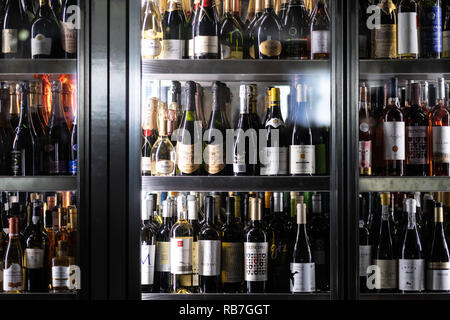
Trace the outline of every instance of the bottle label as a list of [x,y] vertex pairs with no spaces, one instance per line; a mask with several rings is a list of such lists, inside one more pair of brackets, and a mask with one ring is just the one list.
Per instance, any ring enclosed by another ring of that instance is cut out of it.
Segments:
[[450,126],[434,126],[433,129],[433,161],[440,163],[450,163]]
[[9,267],[9,268],[4,270],[3,273],[3,290],[6,291],[18,291],[23,290],[23,273],[22,266],[18,264],[14,263]]
[[376,273],[375,280],[375,289],[393,289],[397,288],[398,283],[397,276],[398,269],[397,260],[374,260],[374,264],[379,268],[379,272]]
[[26,248],[25,253],[25,267],[28,269],[38,269],[43,268],[44,264],[44,249]]
[[376,28],[372,30],[372,42],[373,58],[377,59],[384,58],[397,58],[397,25],[393,24],[379,24]]
[[295,293],[308,292],[312,292],[316,291],[315,280],[315,263],[290,263],[290,292]]
[[259,46],[259,51],[262,55],[270,57],[275,57],[280,55],[282,51],[282,46],[280,41],[276,40],[264,40]]
[[193,286],[198,286],[199,284],[199,246],[198,241],[193,241],[192,248],[192,260],[193,282]]
[[422,53],[437,53],[442,52],[442,23],[441,18],[442,12],[440,6],[424,7],[421,13],[421,31]]
[[384,122],[383,126],[384,136],[384,156],[385,160],[405,160],[405,122]]
[[210,174],[216,174],[222,171],[225,167],[225,155],[223,151],[225,146],[222,144],[208,144],[205,148],[204,152],[205,170]]
[[18,43],[18,30],[16,29],[3,29],[2,32],[2,53],[7,54],[12,54],[17,53]]
[[399,259],[399,290],[412,291],[420,291],[424,290],[425,286],[425,261],[422,259]]
[[330,52],[329,48],[330,40],[329,34],[331,33],[327,30],[323,31],[324,30],[320,31],[312,31],[311,36],[311,52],[312,54],[321,53],[328,53]]
[[70,54],[75,54],[77,51],[77,29],[75,28],[73,23],[60,21],[61,29],[61,33],[62,47],[64,51]]
[[194,57],[194,41],[193,39],[189,39],[188,42],[188,55],[190,58]]
[[443,58],[450,58],[450,31],[443,31]]
[[155,252],[156,246],[154,245],[148,245],[144,244],[146,245],[141,245],[141,284],[144,285],[153,285],[154,281],[155,259]]
[[315,145],[291,145],[289,155],[290,153],[290,174],[315,174]]
[[44,37],[46,36],[42,34],[38,34],[32,39],[31,44],[32,56],[41,55],[51,56],[52,44],[52,38],[50,38]]
[[243,246],[241,242],[222,242],[221,261],[222,261],[221,272],[222,283],[236,283],[242,281],[242,274],[243,272],[241,263],[243,256]]
[[221,246],[221,240],[199,240],[199,274],[203,276],[216,276],[220,275],[220,270],[221,266],[220,262]]
[[157,241],[156,243],[155,262],[155,271],[162,272],[171,272],[169,258],[170,245],[170,242],[161,241]]
[[11,159],[12,171],[14,176],[19,176],[24,175],[23,169],[25,168],[25,150],[21,150],[19,151],[12,151],[11,154]]
[[427,139],[427,133],[428,127],[424,126],[408,126],[407,128],[408,138],[407,143],[408,151],[407,149],[408,164],[427,164],[427,151],[428,146]]
[[69,170],[71,175],[77,175],[78,169],[78,167],[77,160],[73,160],[69,161]]
[[151,172],[151,158],[149,157],[141,157],[141,171],[144,172]]
[[360,171],[364,171],[365,174],[369,174],[371,170],[372,164],[372,141],[359,141],[359,165]]
[[195,162],[194,153],[194,145],[191,144],[187,145],[183,144],[179,141],[176,146],[176,153],[178,157],[177,162],[178,167],[182,173],[190,174],[196,171],[200,166],[200,164],[193,163]]
[[249,242],[244,242],[244,281],[267,281],[268,277],[267,273],[268,255],[268,243],[266,242],[259,243]]
[[266,165],[264,166],[266,171],[265,172],[266,175],[281,175],[288,174],[287,166],[288,162],[288,148],[284,147],[265,147],[265,155]]
[[450,291],[450,268],[449,263],[432,263],[433,266],[430,266],[430,263],[428,263],[427,274],[427,289],[435,291]]
[[271,118],[273,119],[268,120],[265,125],[266,128],[270,126],[276,129],[277,128],[284,124],[284,123],[281,119],[275,118]]
[[359,248],[359,276],[362,277],[366,277],[367,275],[367,269],[372,263],[372,246],[368,245],[360,245]]
[[175,165],[173,161],[169,160],[160,160],[156,162],[156,175],[168,175],[173,174],[175,169]]
[[218,38],[217,36],[196,36],[194,39],[194,50],[195,56],[206,54],[217,54],[219,53]]
[[192,249],[193,237],[178,237],[176,238],[171,238],[170,243],[170,268],[172,274],[192,274]]
[[52,286],[55,288],[69,287],[69,278],[70,274],[69,270],[69,266],[53,266],[52,269]]
[[162,53],[160,57],[160,59],[183,59],[184,54],[185,50],[185,40],[180,40],[166,39],[162,41]]
[[141,40],[141,44],[142,56],[149,57],[158,57],[161,53],[162,49],[162,45],[160,40],[156,39],[150,39],[144,38]]
[[418,16],[416,12],[403,12],[398,14],[398,54],[419,54],[418,45]]

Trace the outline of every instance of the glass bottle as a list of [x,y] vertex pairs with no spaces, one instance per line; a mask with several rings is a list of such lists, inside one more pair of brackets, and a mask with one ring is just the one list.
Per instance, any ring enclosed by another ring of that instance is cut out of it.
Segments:
[[256,59],[280,59],[282,51],[281,36],[281,31],[282,25],[280,20],[276,14],[274,8],[274,0],[264,0],[264,12],[259,20],[255,34],[254,46]]
[[233,13],[233,8],[231,4],[231,0],[224,0],[224,19],[221,23],[220,30],[220,35],[221,59],[243,59],[243,45],[244,47],[243,28],[242,24],[236,17]]
[[398,57],[401,59],[417,59],[419,55],[418,23],[418,3],[414,0],[402,0],[399,5],[398,14]]
[[314,9],[311,15],[310,25],[311,33],[311,59],[329,59],[330,55],[330,19],[327,5],[325,0],[318,0]]
[[151,174],[154,176],[171,176],[175,175],[175,158],[176,156],[175,149],[172,144],[168,137],[166,128],[167,124],[167,115],[165,110],[160,112],[158,119],[159,125],[159,136],[157,141],[153,145],[151,151]]
[[287,3],[287,8],[284,19],[282,20],[283,26],[283,48],[282,55],[283,59],[305,60],[310,58],[310,53],[308,49],[308,40],[310,35],[309,22],[309,17],[306,10],[305,5],[303,0],[289,0]]
[[444,100],[445,95],[444,91],[445,85],[445,81],[442,77],[438,82],[438,104],[434,107],[430,113],[430,117],[432,129],[431,128],[432,134],[431,152],[432,158],[432,176],[450,176],[450,111],[445,107]]
[[154,59],[158,59],[162,51],[162,43],[163,36],[162,21],[160,12],[155,4],[154,0],[147,0],[147,5],[144,18],[142,30],[141,43],[141,55],[143,61],[148,60]]
[[397,20],[396,7],[392,0],[380,0],[377,6],[380,13],[379,24],[373,27],[371,37],[371,55],[372,59],[397,59]]
[[359,171],[360,175],[368,176],[372,175],[372,142],[374,138],[372,129],[372,125],[373,119],[370,114],[368,108],[368,89],[364,84],[360,87],[359,110]]
[[60,293],[69,291],[69,283],[70,273],[69,269],[70,265],[70,260],[68,254],[68,249],[66,241],[60,240],[56,248],[56,256],[52,260],[52,289],[53,293]]

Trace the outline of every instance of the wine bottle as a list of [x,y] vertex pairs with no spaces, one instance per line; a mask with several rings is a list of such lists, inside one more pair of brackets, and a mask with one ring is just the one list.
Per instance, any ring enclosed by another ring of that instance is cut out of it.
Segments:
[[62,240],[57,243],[56,252],[56,256],[52,260],[52,293],[61,293],[69,291],[70,263],[70,259],[68,255],[68,242]]
[[158,118],[159,126],[159,136],[157,141],[153,145],[151,151],[151,174],[154,176],[171,176],[175,175],[175,158],[176,156],[175,149],[172,144],[167,135],[166,124],[167,126],[167,115],[165,111],[160,113]]
[[263,8],[263,0],[255,0],[255,15],[249,24],[245,31],[244,36],[244,59],[255,59],[256,55],[255,54],[255,40],[257,27],[257,23],[259,22],[262,15],[264,11]]
[[383,125],[384,147],[384,173],[388,176],[404,176],[405,151],[405,127],[404,116],[399,104],[397,93],[397,85],[398,81],[396,77],[389,81],[388,104],[383,115]]
[[48,0],[49,2],[49,6],[51,9],[52,13],[56,20],[57,21],[59,21],[62,15],[62,0]]
[[379,240],[376,246],[374,256],[374,261],[373,263],[378,269],[375,276],[375,289],[379,292],[392,292],[397,288],[398,284],[397,276],[398,268],[398,263],[395,258],[392,238],[391,234],[390,217],[390,193],[380,193],[381,203],[381,224],[379,234]]
[[361,195],[359,195],[359,214],[360,218],[359,223],[359,266],[360,288],[360,292],[368,292],[367,280],[368,280],[367,272],[367,268],[372,264],[372,241],[370,232],[364,219],[364,214],[366,213],[367,205],[366,199]]
[[185,56],[186,30],[186,21],[182,6],[181,0],[169,0],[168,9],[164,14],[162,22],[163,32],[162,51],[160,59],[181,59]]
[[443,43],[442,45],[443,47],[442,52],[443,50],[442,57],[445,58],[450,58],[450,2],[446,0],[446,5],[444,2],[443,7],[443,9],[445,9],[444,19],[442,36],[443,38]]
[[167,124],[167,132],[169,139],[175,147],[178,135],[173,135],[176,130],[179,127],[181,114],[180,108],[181,106],[181,86],[180,82],[176,81],[172,81],[168,91],[168,101],[167,103],[168,107]]
[[231,5],[231,0],[224,0],[224,10],[225,12],[224,19],[221,23],[219,36],[220,40],[221,54],[220,59],[243,59],[243,52],[244,42],[243,27],[241,22],[236,17],[233,13],[233,9]]
[[190,18],[189,21],[187,31],[188,31],[186,45],[187,49],[186,50],[186,55],[188,59],[195,59],[194,52],[194,46],[195,30],[194,26],[196,25],[196,21],[198,20],[200,4],[200,0],[194,0],[194,4],[193,13]]
[[410,291],[418,292],[423,291],[425,287],[425,261],[423,255],[422,247],[416,223],[416,199],[406,199],[406,208],[408,215],[407,227],[399,259],[399,289],[403,292],[412,292]]
[[17,127],[19,123],[20,113],[20,84],[18,83],[11,82],[9,83],[10,93],[10,101],[9,118],[10,128],[12,129],[13,133]]
[[325,0],[318,0],[313,11],[311,15],[310,25],[311,45],[311,59],[329,59],[330,53],[330,19],[327,4]]
[[450,292],[450,257],[447,243],[445,237],[443,226],[444,221],[443,210],[443,204],[439,202],[435,204],[434,213],[434,229],[430,247],[430,252],[427,261],[427,290],[435,292],[437,291]]
[[38,159],[39,144],[35,136],[32,131],[32,127],[30,121],[30,115],[28,107],[29,87],[25,81],[20,84],[20,118],[19,123],[15,131],[15,135],[13,141],[11,155],[11,164],[12,174],[15,176],[24,176],[37,175],[39,174],[38,170],[39,166]]
[[202,161],[202,133],[195,108],[195,102],[196,84],[192,81],[188,81],[186,84],[185,94],[186,98],[186,103],[182,119],[180,125],[178,139],[176,147],[177,165],[181,175],[199,175],[200,173]]
[[380,14],[379,23],[372,29],[371,40],[371,59],[397,59],[397,20],[396,7],[392,0],[380,0],[377,6]]
[[255,16],[255,0],[249,0],[248,2],[247,15],[244,26],[246,27],[244,29],[245,31],[253,20]]
[[219,43],[219,22],[217,17],[217,13],[215,9],[215,0],[201,0],[193,29],[194,49],[194,59],[218,59],[220,54]]
[[[22,5],[27,17],[30,24],[34,21],[35,17],[35,14],[38,10],[35,9],[34,4],[37,1],[29,0],[22,0]],[[39,6],[35,7],[38,8],[38,7]]]
[[47,142],[44,148],[45,152],[44,156],[45,164],[45,173],[52,175],[64,175],[68,174],[68,168],[70,156],[70,134],[61,104],[61,92],[62,86],[61,82],[58,80],[52,82],[52,109],[47,130]]
[[[241,17],[241,0],[232,0],[232,14],[233,16],[240,26],[241,30],[244,31],[245,29],[245,25],[242,20]],[[223,24],[223,19],[221,21]]]
[[148,60],[154,59],[158,59],[162,51],[162,43],[163,36],[162,21],[160,13],[156,5],[155,4],[154,0],[147,0],[147,5],[144,19],[143,23],[141,41],[141,55],[143,61]]
[[406,151],[407,156],[406,159],[406,174],[410,176],[428,176],[430,171],[429,140],[428,136],[429,134],[429,118],[427,113],[422,109],[420,100],[421,94],[421,87],[420,83],[411,83],[411,94],[410,109],[406,116],[405,123],[406,121],[406,134],[407,138]]
[[47,0],[40,0],[40,6],[31,28],[31,55],[32,59],[38,59],[61,58],[61,32],[57,21],[54,16]]
[[254,43],[255,59],[280,59],[282,51],[281,36],[281,31],[282,25],[280,20],[276,14],[274,8],[274,0],[264,0],[264,12],[259,20],[255,33]]
[[289,275],[290,279],[290,292],[295,293],[308,292],[312,292],[316,291],[315,278],[316,278],[315,271],[315,265],[312,254],[308,235],[306,225],[306,212],[307,208],[305,203],[298,203],[296,207],[297,221],[297,233],[290,266],[290,271]]
[[289,0],[287,3],[287,9],[284,18],[281,20],[284,26],[282,31],[283,39],[282,47],[283,45],[282,55],[283,59],[304,60],[310,58],[310,53],[308,49],[308,39],[310,35],[309,22],[309,17],[306,10],[305,5],[303,0]]
[[163,222],[156,234],[156,244],[155,261],[154,288],[155,292],[168,293],[170,292],[170,274],[171,270],[169,254],[170,254],[170,237],[171,233],[173,208],[174,204],[172,201],[164,200],[162,204],[162,214]]
[[252,124],[249,114],[251,102],[256,95],[256,85],[240,85],[240,114],[235,136],[233,156],[233,172],[235,176],[248,175],[250,176],[258,174],[258,156],[257,152],[258,148],[258,134]]
[[141,151],[141,172],[143,176],[147,176],[151,175],[151,154],[152,148],[158,138],[157,121],[157,115],[159,100],[153,97],[149,99],[149,100],[146,118],[143,125],[143,141]]
[[219,231],[216,226],[215,215],[215,201],[213,197],[207,196],[205,200],[206,211],[205,222],[199,234],[199,277],[200,293],[216,293],[220,291],[220,282],[221,273],[220,275],[221,259],[221,236]]
[[249,198],[249,225],[245,232],[244,239],[244,289],[246,293],[265,293],[267,289],[268,275],[268,257],[269,253],[268,242],[268,238],[267,234],[262,227],[262,213],[258,202],[263,200],[252,197]]
[[38,157],[37,162],[39,166],[38,169],[39,174],[45,174],[44,163],[44,155],[45,151],[44,148],[46,144],[46,125],[42,123],[41,118],[39,114],[39,107],[41,98],[40,93],[40,82],[34,82],[29,82],[30,87],[29,98],[29,111],[30,115],[29,120],[31,123],[33,133],[38,143],[39,150],[37,151],[36,156]]
[[418,3],[414,0],[402,0],[399,5],[398,14],[398,57],[401,59],[417,59],[419,55],[418,26]]
[[155,269],[155,261],[156,239],[156,231],[151,221],[150,213],[154,204],[154,199],[151,195],[147,204],[146,210],[142,210],[142,226],[140,234],[141,246],[140,244],[141,254],[140,258],[141,260],[141,292],[153,292],[154,277]]
[[76,176],[78,172],[78,131],[77,116],[75,112],[74,114],[70,136],[70,147],[71,153],[70,151],[69,166],[69,171],[70,175]]
[[445,87],[445,81],[442,77],[438,82],[438,103],[430,113],[432,137],[432,141],[431,145],[432,149],[431,153],[432,155],[432,176],[450,176],[450,148],[449,150],[450,142],[450,111],[445,107],[444,100],[445,95],[444,91]]
[[61,19],[60,23],[61,33],[61,38],[62,48],[63,54],[66,59],[73,59],[77,58],[78,33],[77,26],[80,22],[79,21],[81,18],[79,12],[76,10],[79,10],[79,0],[64,0],[61,12]]
[[12,206],[12,216],[9,220],[9,241],[4,260],[3,281],[3,291],[7,293],[21,293],[24,289],[23,253],[19,238],[19,218],[16,216],[19,215],[19,204],[15,202]]
[[283,25],[284,20],[285,20],[288,4],[288,0],[281,0],[280,4],[279,5],[279,9],[277,13],[277,14],[279,18]]
[[193,293],[198,292],[199,286],[199,246],[198,239],[201,228],[198,219],[198,204],[195,195],[189,195],[187,198],[188,215],[188,219],[193,231],[192,257],[192,286],[191,290]]
[[296,87],[296,100],[297,104],[294,113],[294,121],[293,125],[291,143],[289,147],[290,167],[290,175],[315,175],[315,147],[313,144],[312,132],[307,111],[307,100],[306,85],[298,84]]
[[262,166],[264,167],[264,174],[269,176],[280,175],[286,175],[288,172],[288,149],[289,139],[288,137],[289,133],[282,117],[280,105],[280,88],[272,88],[270,98],[270,114],[265,124],[267,141],[262,142],[263,152]]
[[21,0],[8,0],[6,7],[5,17],[3,21],[2,40],[2,52],[5,59],[23,59],[30,58],[31,54],[30,24],[26,13],[23,8]]
[[420,8],[420,16],[419,20],[421,41],[420,56],[422,58],[432,58],[439,59],[442,54],[442,15],[441,0],[431,0],[429,1],[422,1]]
[[188,293],[192,292],[193,280],[192,255],[193,239],[193,229],[188,220],[187,214],[186,195],[179,195],[177,199],[178,203],[177,209],[178,213],[177,222],[171,227],[170,250],[170,259],[171,273],[172,293]]
[[9,125],[7,118],[9,103],[9,87],[5,84],[3,84],[0,89],[0,175],[6,176],[11,174],[11,159],[12,137],[12,131]]

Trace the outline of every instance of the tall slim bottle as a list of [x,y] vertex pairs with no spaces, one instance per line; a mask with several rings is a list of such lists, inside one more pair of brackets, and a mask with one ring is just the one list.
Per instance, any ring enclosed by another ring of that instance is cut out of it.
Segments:
[[[19,218],[13,215],[9,220],[9,240],[7,249],[5,254],[3,276],[3,291],[7,293],[21,293],[24,289],[24,274],[23,257],[23,253],[20,242],[19,235]],[[16,210],[13,210],[13,214],[19,214],[18,207],[17,205]]]
[[27,59],[31,58],[31,49],[30,24],[27,15],[23,7],[21,0],[8,0],[6,7],[4,20],[0,23],[3,23],[2,34],[2,52],[5,59]]
[[255,0],[255,15],[249,24],[245,31],[244,36],[244,59],[255,59],[255,41],[257,26],[263,13],[263,0]]
[[233,13],[232,0],[224,0],[224,13],[225,11],[224,19],[221,23],[220,30],[220,40],[221,52],[220,59],[243,59],[244,53],[243,46],[244,48],[244,32],[242,23],[237,18]]
[[155,264],[155,271],[154,288],[155,292],[168,293],[170,292],[170,253],[170,233],[172,225],[172,218],[174,202],[168,200],[164,200],[162,205],[163,209],[162,214],[163,222],[156,234],[156,241]]
[[65,0],[62,7],[60,24],[61,30],[61,37],[62,49],[64,58],[69,59],[73,59],[77,58],[77,47],[78,43],[77,38],[78,27],[77,23],[81,23],[73,18],[80,19],[79,14],[76,10],[77,7],[79,7],[79,0]]
[[360,292],[368,292],[367,282],[368,278],[367,272],[367,268],[372,264],[372,249],[373,251],[372,238],[370,232],[364,217],[366,206],[365,198],[360,195],[359,198],[359,217],[360,215],[359,224],[359,266],[360,288]]
[[162,51],[162,43],[163,35],[162,22],[161,15],[154,1],[156,0],[147,0],[147,5],[144,18],[142,30],[141,41],[141,55],[143,61],[148,60],[154,59],[158,59]]
[[[154,277],[155,271],[155,260],[156,238],[156,231],[150,221],[149,210],[142,210],[142,226],[140,234],[141,246],[140,245],[141,253],[140,257],[141,261],[141,292],[153,292]],[[154,203],[152,196],[147,206],[151,208]]]
[[31,28],[31,55],[32,59],[40,59],[59,58],[62,56],[61,43],[61,35],[60,28],[57,21],[54,16],[47,0],[39,0],[39,8],[35,19]]
[[190,195],[187,197],[188,219],[193,231],[192,256],[192,285],[191,292],[198,292],[199,286],[199,244],[198,239],[201,228],[200,224],[198,220],[198,205],[197,200],[195,195]]
[[331,42],[330,35],[330,18],[326,1],[324,0],[317,0],[314,10],[311,15],[310,25],[311,33],[311,42],[310,46],[311,50],[311,59],[317,60],[318,59],[329,59],[330,55],[330,46]]
[[359,110],[359,171],[360,175],[368,176],[372,175],[372,142],[374,139],[374,132],[372,131],[373,127],[372,124],[374,120],[369,112],[368,105],[368,88],[364,85],[360,87]]
[[170,0],[168,3],[168,10],[164,14],[162,22],[163,31],[162,52],[160,59],[182,59],[185,55],[186,31],[186,21],[182,6],[182,0]]
[[69,166],[69,173],[74,176],[77,175],[78,171],[78,128],[77,119],[78,117],[75,112],[73,119],[71,131],[70,132],[70,147],[71,153],[70,151]]
[[380,23],[372,28],[371,41],[371,55],[372,59],[397,59],[397,20],[396,7],[392,0],[380,0],[377,6],[380,13]]
[[220,33],[219,28],[220,22],[218,21],[217,14],[215,7],[215,0],[201,0],[200,4],[201,12],[196,16],[196,20],[193,26],[194,37],[194,55],[195,59],[218,59],[220,55],[219,35]]
[[432,58],[439,59],[442,54],[442,15],[441,0],[428,0],[421,2],[420,11],[420,17],[419,21],[421,41],[420,58]]
[[419,55],[419,51],[418,16],[419,9],[416,0],[403,0],[399,2],[398,17],[398,33],[397,37],[398,41],[398,57],[401,59],[417,59]]
[[442,77],[438,82],[438,104],[430,113],[430,117],[432,129],[431,128],[432,134],[431,152],[432,160],[432,176],[450,176],[450,111],[445,107],[444,100],[445,95],[444,91],[445,87],[445,81]]

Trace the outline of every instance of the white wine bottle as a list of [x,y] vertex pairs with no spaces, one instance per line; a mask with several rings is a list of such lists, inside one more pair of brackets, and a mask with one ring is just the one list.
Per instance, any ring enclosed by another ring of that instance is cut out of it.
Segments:
[[175,175],[175,161],[176,153],[172,143],[169,139],[167,133],[167,114],[164,109],[164,111],[160,112],[158,119],[159,126],[158,127],[159,136],[158,139],[153,146],[151,152],[151,174],[154,176],[171,176]]
[[158,58],[162,51],[162,40],[163,36],[162,29],[162,22],[161,15],[158,9],[153,0],[148,0],[147,3],[144,20],[143,23],[141,39],[141,50],[142,60],[158,59]]
[[[9,241],[5,256],[4,262],[3,283],[3,290],[7,293],[19,293],[23,291],[24,283],[24,277],[23,254],[19,238],[19,218],[15,216],[9,219]],[[19,214],[19,203],[13,203],[12,208],[12,214]]]

